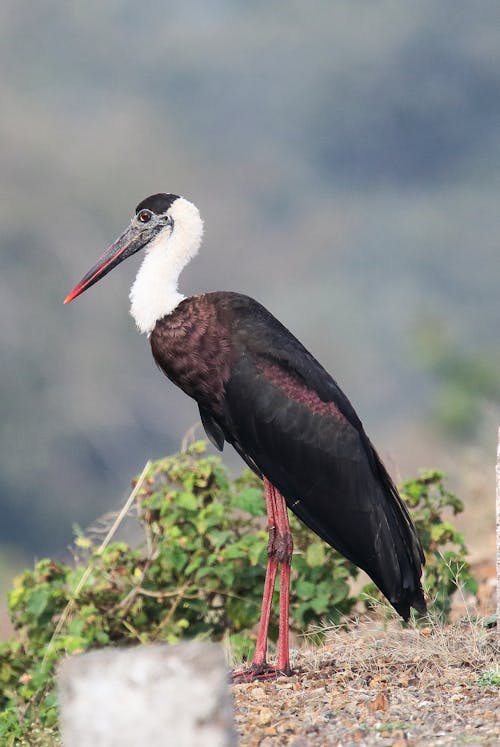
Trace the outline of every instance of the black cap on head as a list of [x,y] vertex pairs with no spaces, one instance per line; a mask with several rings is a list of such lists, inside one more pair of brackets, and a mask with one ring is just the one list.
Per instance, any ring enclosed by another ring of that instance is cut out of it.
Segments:
[[144,209],[148,210],[158,215],[165,214],[172,204],[180,196],[172,194],[158,193],[145,198],[136,208],[136,214],[137,214]]

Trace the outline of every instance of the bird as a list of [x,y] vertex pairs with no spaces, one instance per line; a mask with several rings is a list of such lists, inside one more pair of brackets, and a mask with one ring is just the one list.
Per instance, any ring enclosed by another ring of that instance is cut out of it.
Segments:
[[[318,536],[367,573],[402,618],[409,619],[411,606],[424,615],[427,607],[420,579],[425,560],[417,532],[406,507],[350,401],[333,378],[299,340],[259,302],[246,295],[230,291],[218,291],[185,297],[178,291],[179,274],[200,249],[204,227],[198,208],[185,197],[169,193],[156,193],[139,202],[127,229],[115,240],[63,301],[66,305],[104,277],[122,261],[142,250],[145,254],[130,291],[130,311],[140,332],[148,336],[154,360],[164,374],[198,404],[201,421],[209,440],[221,451],[227,441],[263,481],[268,525],[267,566],[255,651],[251,665],[233,673],[233,682],[247,682],[291,674],[289,646],[289,597],[293,542],[288,517],[288,508]],[[277,660],[274,666],[268,662],[268,629],[278,569],[280,573]]]

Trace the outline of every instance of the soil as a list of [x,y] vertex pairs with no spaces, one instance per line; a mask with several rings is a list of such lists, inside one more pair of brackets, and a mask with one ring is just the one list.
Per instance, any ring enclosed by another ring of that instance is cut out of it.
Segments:
[[463,599],[454,604],[454,623],[445,626],[430,623],[426,628],[404,628],[395,618],[390,622],[367,620],[324,632],[324,643],[321,648],[306,646],[292,654],[293,677],[233,686],[236,720],[240,747],[355,747],[387,745],[394,747],[426,747],[475,744],[500,746],[500,629],[488,629],[476,622],[493,609],[495,586],[494,567],[485,563],[485,569],[475,568],[480,587],[472,612]]
[[461,629],[457,626],[435,629],[393,631],[382,633],[360,627],[350,633],[334,632],[325,648],[295,654],[295,673],[292,677],[234,686],[236,721],[241,747],[273,747],[279,745],[294,747],[310,747],[364,745],[389,745],[393,747],[468,744],[500,745],[500,690],[492,673],[498,670],[498,638],[496,633],[477,636],[478,631],[470,625]]

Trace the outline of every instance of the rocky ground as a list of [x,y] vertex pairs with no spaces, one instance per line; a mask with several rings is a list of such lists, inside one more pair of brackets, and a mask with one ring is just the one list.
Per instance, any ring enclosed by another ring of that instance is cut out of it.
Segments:
[[289,678],[234,686],[237,725],[241,747],[273,747],[280,744],[295,747],[312,747],[362,745],[420,746],[469,744],[500,745],[500,681],[498,636],[468,622],[442,627],[431,627],[420,630],[376,630],[372,624],[360,624],[348,631],[330,631],[325,647],[296,653],[295,664],[296,674]]
[[453,606],[453,624],[443,626],[429,622],[427,627],[404,629],[394,615],[391,621],[369,620],[327,631],[321,648],[305,645],[294,656],[294,677],[233,686],[240,747],[338,747],[388,745],[395,747],[432,747],[469,744],[500,745],[500,633],[479,623],[496,607],[496,571],[492,563],[479,563],[472,569],[480,587],[475,598],[465,599],[457,593]]

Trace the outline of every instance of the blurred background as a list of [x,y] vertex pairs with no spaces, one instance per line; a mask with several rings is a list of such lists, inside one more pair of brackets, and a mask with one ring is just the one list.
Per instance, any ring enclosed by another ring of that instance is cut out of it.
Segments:
[[[45,554],[65,555],[74,523],[83,526],[122,504],[132,478],[147,460],[178,450],[185,431],[198,422],[196,406],[163,378],[153,363],[146,338],[137,334],[128,312],[128,291],[140,259],[132,259],[67,308],[61,300],[126,224],[140,199],[159,190],[183,194],[198,205],[207,224],[203,250],[181,278],[184,294],[219,289],[243,291],[259,299],[305,343],[345,389],[396,480],[414,475],[420,467],[441,467],[466,503],[466,538],[477,558],[494,557],[494,466],[499,406],[500,5],[484,0],[480,11],[463,1],[327,0],[317,3],[221,0],[153,0],[145,5],[123,0],[77,2],[6,0],[0,6],[1,369],[0,532],[1,590],[15,571]],[[240,463],[228,453],[225,457],[234,471]]]

